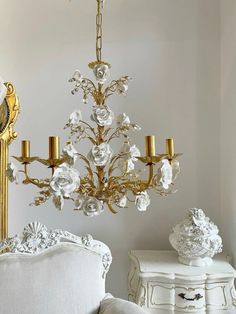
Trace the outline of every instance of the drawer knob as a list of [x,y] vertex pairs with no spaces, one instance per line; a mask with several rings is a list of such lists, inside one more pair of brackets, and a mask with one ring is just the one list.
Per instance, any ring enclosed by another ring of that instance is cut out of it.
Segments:
[[200,294],[199,293],[194,296],[194,298],[187,298],[186,295],[187,294],[181,293],[179,294],[178,295],[178,296],[187,301],[193,301],[198,300],[202,298],[204,297]]

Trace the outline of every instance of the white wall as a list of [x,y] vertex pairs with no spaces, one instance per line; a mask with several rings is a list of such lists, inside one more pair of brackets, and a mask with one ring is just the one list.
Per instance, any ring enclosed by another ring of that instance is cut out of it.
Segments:
[[[152,204],[147,213],[139,213],[133,208],[123,210],[116,216],[108,212],[95,219],[89,219],[75,212],[68,206],[60,213],[50,204],[37,208],[28,207],[36,192],[35,188],[12,185],[10,189],[10,234],[22,231],[23,226],[29,221],[38,220],[50,226],[66,229],[78,234],[90,233],[110,246],[114,260],[108,279],[108,290],[120,297],[126,297],[126,280],[129,262],[127,253],[131,249],[169,249],[168,236],[173,225],[182,218],[187,207],[204,207],[212,219],[219,224],[219,153],[220,63],[220,13],[218,0],[108,0],[105,7],[104,28],[104,58],[113,64],[112,73],[114,78],[127,74],[135,78],[126,98],[116,96],[109,104],[118,112],[125,111],[137,122],[143,126],[141,133],[133,137],[140,148],[144,149],[144,135],[153,133],[157,135],[157,152],[164,152],[164,138],[174,136],[177,150],[185,154],[181,159],[182,173],[178,183],[179,192],[168,198],[162,198],[153,194]],[[59,134],[65,142],[65,133],[62,129],[70,112],[79,107],[88,118],[88,107],[82,104],[80,97],[70,95],[71,86],[66,82],[75,69],[79,68],[85,74],[93,76],[86,66],[88,62],[94,59],[94,26],[95,0],[80,1],[54,0],[31,1],[27,0],[16,1],[0,0],[1,7],[0,14],[1,36],[0,63],[0,74],[7,80],[11,80],[15,83],[21,102],[22,112],[17,124],[19,139],[11,147],[11,154],[19,154],[20,140],[26,138],[32,140],[32,153],[47,156],[47,139],[49,135]],[[36,175],[43,175],[41,168],[32,171]]]
[[236,125],[235,121],[236,113],[236,32],[236,2],[233,0],[221,0],[221,36],[222,40],[221,49],[221,193],[221,217],[226,249],[234,258],[234,263],[236,263],[236,244],[235,240],[236,234],[236,182],[235,178],[236,168],[236,147],[235,143]]

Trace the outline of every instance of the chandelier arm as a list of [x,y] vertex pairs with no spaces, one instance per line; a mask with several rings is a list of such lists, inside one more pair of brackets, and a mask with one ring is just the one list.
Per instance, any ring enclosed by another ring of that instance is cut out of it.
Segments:
[[24,170],[22,172],[24,173],[25,177],[24,181],[23,179],[23,184],[32,184],[38,187],[38,188],[42,188],[49,187],[50,185],[48,182],[47,184],[45,180],[41,180],[32,178],[28,175],[28,165],[26,164],[24,164]]
[[148,165],[149,169],[149,175],[147,183],[147,188],[148,188],[152,185],[154,174],[154,164],[152,163]]

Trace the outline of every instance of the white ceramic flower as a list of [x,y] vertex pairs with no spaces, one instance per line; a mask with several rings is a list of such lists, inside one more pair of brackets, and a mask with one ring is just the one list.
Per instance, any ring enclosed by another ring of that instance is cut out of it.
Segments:
[[117,127],[119,127],[121,132],[128,131],[128,130],[139,131],[141,130],[141,127],[137,124],[135,124],[131,123],[129,116],[125,113],[123,113],[117,116]]
[[129,127],[130,125],[130,120],[129,116],[125,113],[123,113],[117,116],[117,125],[120,127]]
[[64,205],[64,199],[62,195],[57,195],[59,196],[54,195],[53,200],[54,205],[57,209],[62,210]]
[[122,147],[120,152],[121,154],[125,154],[124,158],[134,160],[132,161],[136,161],[138,159],[135,157],[140,157],[141,155],[140,150],[135,146],[137,145],[133,145],[131,146],[129,142],[124,142],[123,146]]
[[3,103],[4,99],[5,98],[7,93],[7,89],[2,78],[0,78],[0,105]]
[[80,210],[82,207],[84,201],[84,197],[80,195],[79,195],[75,201],[74,204],[75,204],[75,208],[76,210]]
[[58,167],[55,171],[51,180],[50,185],[51,188],[55,196],[60,196],[69,197],[71,193],[75,191],[80,185],[80,178],[79,173],[77,169],[71,168],[68,164],[64,163]]
[[131,146],[128,142],[125,142],[122,147],[120,153],[125,155],[124,156],[121,160],[120,159],[119,165],[122,171],[127,172],[127,173],[132,171],[135,167],[134,162],[138,160],[137,159],[136,157],[140,157],[141,155],[141,154],[138,148],[134,145]]
[[109,161],[112,155],[112,150],[109,144],[105,143],[103,143],[99,145],[94,145],[88,155],[89,160],[91,160],[94,164],[96,166],[105,166]]
[[168,160],[166,159],[164,159],[160,162],[162,162],[162,166],[159,168],[160,178],[160,182],[163,188],[167,190],[172,183],[173,181],[173,175],[172,168]]
[[9,162],[6,171],[6,176],[8,177],[9,181],[13,183],[13,182],[18,183],[19,179],[19,175],[18,168],[11,162]]
[[80,110],[74,110],[76,111],[72,112],[69,118],[69,124],[68,122],[69,126],[72,126],[70,127],[75,128],[79,126],[80,124],[81,119],[82,121],[82,115]]
[[172,168],[172,172],[173,176],[172,181],[174,182],[179,174],[180,174],[180,165],[178,160],[174,159],[174,161],[173,159],[171,164]]
[[104,209],[103,202],[94,197],[87,197],[83,203],[82,208],[83,211],[86,216],[93,217],[99,215],[103,212]]
[[78,154],[77,150],[75,148],[72,143],[69,143],[64,147],[63,152],[63,156],[66,160],[66,162],[70,165],[74,165],[76,161]]
[[96,79],[99,83],[104,84],[109,77],[110,73],[109,68],[109,66],[105,64],[100,63],[102,64],[98,64],[94,67],[93,71]]
[[141,211],[146,211],[148,206],[150,205],[150,197],[147,192],[148,191],[143,191],[141,192],[137,195],[136,196],[135,203],[137,207],[138,210]]
[[126,77],[122,77],[121,79],[117,81],[117,85],[116,87],[117,93],[125,95],[128,89],[128,86],[129,82],[133,79],[127,76]]
[[74,73],[74,74],[71,80],[69,81],[76,81],[77,83],[81,83],[83,79],[83,77],[79,70],[76,70]]
[[114,118],[114,114],[113,113],[108,106],[103,105],[97,106],[98,105],[94,106],[92,116],[91,114],[91,119],[97,123],[98,125],[103,126],[108,126],[112,124]]
[[127,199],[126,195],[124,195],[120,198],[119,198],[116,204],[118,207],[122,208],[126,207],[127,203]]
[[121,94],[125,95],[128,89],[128,87],[127,83],[123,81],[119,81],[117,84],[117,91],[120,95]]

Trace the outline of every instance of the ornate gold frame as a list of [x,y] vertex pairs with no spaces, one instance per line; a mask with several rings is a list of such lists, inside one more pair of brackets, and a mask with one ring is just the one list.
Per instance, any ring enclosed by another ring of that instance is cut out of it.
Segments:
[[[8,147],[11,143],[17,137],[17,133],[12,129],[15,123],[20,109],[19,101],[17,96],[15,92],[15,89],[12,83],[7,82],[5,85],[7,88],[7,93],[5,98],[2,104],[0,104],[0,240],[7,238],[8,234],[8,179],[6,175],[6,171],[9,157],[9,151]],[[3,115],[5,120],[3,120]]]

